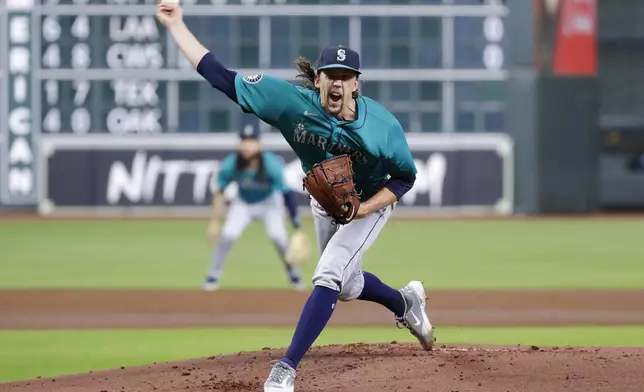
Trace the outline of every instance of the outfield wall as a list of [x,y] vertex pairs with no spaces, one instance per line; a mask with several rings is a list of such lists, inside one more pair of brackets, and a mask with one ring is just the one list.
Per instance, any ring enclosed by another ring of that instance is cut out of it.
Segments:
[[[42,137],[37,160],[37,210],[41,215],[178,216],[192,216],[207,215],[220,163],[230,153],[236,149],[239,137],[233,134],[134,136],[119,138],[96,134],[81,137],[59,135]],[[513,143],[505,134],[408,134],[408,139],[418,170],[418,179],[414,187],[399,203],[398,213],[402,215],[512,215],[513,197]],[[296,192],[298,202],[304,214],[308,214],[308,195],[302,188],[303,173],[299,161],[280,134],[267,134],[262,139],[264,149],[275,152],[285,163],[285,182]],[[228,199],[233,198],[237,190],[234,184],[225,190]]]

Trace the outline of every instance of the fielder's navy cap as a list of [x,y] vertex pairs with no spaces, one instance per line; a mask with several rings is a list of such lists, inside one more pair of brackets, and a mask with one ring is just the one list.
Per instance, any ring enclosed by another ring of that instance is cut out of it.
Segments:
[[337,68],[341,68],[348,69],[360,74],[360,61],[359,54],[355,51],[347,47],[340,45],[336,46],[325,47],[321,53],[316,63],[316,68],[318,71],[326,69]]
[[251,125],[245,125],[239,133],[240,138],[243,139],[259,139],[260,133],[259,128]]

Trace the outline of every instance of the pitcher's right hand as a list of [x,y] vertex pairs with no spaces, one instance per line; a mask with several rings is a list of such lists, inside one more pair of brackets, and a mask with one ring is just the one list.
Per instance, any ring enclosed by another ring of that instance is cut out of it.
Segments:
[[159,4],[157,14],[156,16],[159,22],[167,29],[171,28],[172,26],[177,25],[183,22],[183,14],[181,6],[177,3],[178,4]]

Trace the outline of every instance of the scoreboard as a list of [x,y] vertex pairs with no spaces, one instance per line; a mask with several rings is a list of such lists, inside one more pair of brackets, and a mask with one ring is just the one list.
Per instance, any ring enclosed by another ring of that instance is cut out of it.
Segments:
[[[164,32],[157,24],[153,16],[99,16],[77,15],[49,15],[41,17],[41,47],[37,54],[41,58],[40,99],[43,131],[49,133],[70,132],[80,134],[91,132],[106,132],[118,135],[132,133],[160,133],[168,128],[166,91],[168,80],[144,78],[147,72],[165,68],[167,58]],[[133,71],[131,75],[122,74],[125,70]]]
[[[207,84],[187,63],[155,16],[156,0],[0,0],[0,119],[0,204],[33,204],[36,199],[37,181],[35,161],[42,136],[108,134],[117,137],[183,132],[230,132],[249,124],[268,127],[250,115],[244,115],[237,106]],[[185,21],[198,38],[228,66],[245,74],[268,73],[291,81],[295,75],[293,61],[299,54],[313,59],[325,44],[344,44],[359,49],[363,59],[363,93],[381,101],[394,112],[408,131],[458,131],[459,124],[470,121],[477,128],[498,112],[499,99],[491,99],[480,104],[460,99],[458,91],[475,96],[497,89],[506,77],[503,54],[503,19],[508,10],[497,0],[183,0]]]

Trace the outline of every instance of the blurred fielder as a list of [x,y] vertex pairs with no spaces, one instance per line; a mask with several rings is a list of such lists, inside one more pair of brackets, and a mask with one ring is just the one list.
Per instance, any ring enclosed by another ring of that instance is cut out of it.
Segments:
[[417,171],[402,127],[393,114],[376,102],[358,94],[358,78],[361,73],[359,54],[347,47],[331,46],[322,50],[315,65],[302,58],[297,59],[296,66],[303,85],[298,86],[266,74],[243,76],[221,64],[194,36],[184,24],[180,5],[161,5],[156,16],[168,30],[182,52],[201,76],[236,103],[247,113],[251,113],[279,130],[301,161],[305,175],[304,185],[311,196],[311,204],[320,256],[313,278],[314,287],[303,309],[291,342],[284,356],[275,362],[264,385],[264,392],[293,392],[297,366],[330,320],[338,301],[364,300],[379,303],[391,311],[398,326],[407,328],[427,351],[432,349],[434,332],[426,312],[425,290],[421,281],[413,281],[397,290],[385,284],[375,275],[362,270],[363,256],[380,234],[398,201],[414,185]]
[[[263,222],[267,235],[276,247],[285,267],[291,285],[294,290],[300,291],[305,289],[298,266],[304,260],[293,260],[298,256],[306,257],[306,250],[295,249],[306,236],[300,229],[300,221],[294,194],[284,182],[284,165],[274,153],[261,150],[258,129],[247,125],[240,133],[240,141],[237,151],[226,157],[221,164],[217,180],[217,188],[213,196],[211,219],[208,228],[207,237],[210,242],[217,242],[209,272],[202,288],[207,291],[217,290],[225,261],[233,245],[241,236],[252,221],[259,220]],[[220,233],[220,220],[225,199],[224,191],[234,181],[238,187],[237,194],[230,204],[223,227]],[[285,205],[288,210],[294,230],[291,247],[285,223]],[[299,255],[292,255],[293,251]]]

